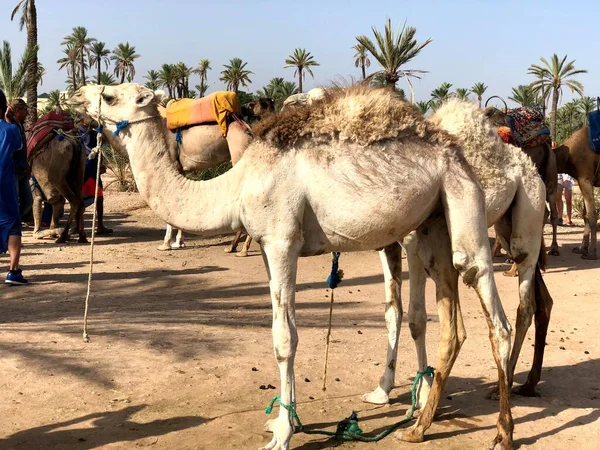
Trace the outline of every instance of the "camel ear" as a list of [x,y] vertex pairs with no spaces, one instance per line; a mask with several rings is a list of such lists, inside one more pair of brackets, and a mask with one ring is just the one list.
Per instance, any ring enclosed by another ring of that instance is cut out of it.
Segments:
[[146,89],[139,94],[136,99],[136,105],[141,108],[146,106],[150,104],[155,98],[155,96],[154,92],[148,89]]

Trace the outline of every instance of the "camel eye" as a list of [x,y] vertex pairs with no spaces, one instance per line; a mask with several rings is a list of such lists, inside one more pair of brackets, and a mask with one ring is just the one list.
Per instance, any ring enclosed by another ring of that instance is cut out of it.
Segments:
[[115,101],[115,97],[107,94],[102,94],[102,97],[105,103],[109,105],[112,105]]

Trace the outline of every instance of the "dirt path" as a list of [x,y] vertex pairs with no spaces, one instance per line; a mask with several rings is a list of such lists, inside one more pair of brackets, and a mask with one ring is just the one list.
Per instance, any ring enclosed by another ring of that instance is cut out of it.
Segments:
[[[188,236],[187,249],[170,252],[157,252],[163,233],[162,224],[135,195],[111,193],[107,199],[108,225],[115,229],[115,235],[98,238],[90,324],[91,343],[83,344],[81,334],[89,247],[72,243],[61,245],[31,239],[31,231],[25,231],[23,263],[33,285],[20,288],[0,287],[0,449],[124,449],[149,447],[155,449],[255,449],[267,443],[264,409],[277,390],[260,390],[260,385],[280,387],[270,333],[271,307],[263,264],[255,245],[246,260],[222,252],[232,237],[205,240]],[[298,413],[305,423],[330,428],[356,409],[364,431],[377,431],[402,417],[410,404],[409,388],[416,369],[414,348],[404,319],[393,404],[379,408],[361,403],[360,395],[376,386],[385,356],[382,279],[377,253],[342,254],[341,265],[347,277],[337,291],[327,393],[320,390],[329,297],[324,282],[329,270],[329,256],[302,259],[299,266],[297,308],[300,341],[296,362]],[[571,253],[583,228],[560,228],[561,257],[551,257],[545,280],[555,301],[538,398],[512,397],[516,447],[524,448],[563,449],[597,449],[600,430],[600,309],[597,284],[600,262],[586,261]],[[461,300],[468,336],[450,379],[435,422],[426,436],[426,444],[411,446],[388,437],[376,448],[482,449],[494,436],[498,404],[485,398],[497,375],[479,302],[474,293],[461,286]],[[497,258],[497,283],[512,324],[518,303],[516,280],[503,277],[500,272],[508,267]],[[427,285],[430,364],[435,365],[438,327],[432,282]],[[290,448],[307,450],[336,447],[338,443],[300,434],[294,437]],[[527,339],[517,371],[516,383],[524,382],[532,359],[533,327]],[[375,444],[344,444],[341,449],[375,448]],[[403,302],[407,308],[408,283],[402,284]]]

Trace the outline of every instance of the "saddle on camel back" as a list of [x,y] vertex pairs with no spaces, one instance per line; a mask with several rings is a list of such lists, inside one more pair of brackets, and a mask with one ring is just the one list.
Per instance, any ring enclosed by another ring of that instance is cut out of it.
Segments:
[[75,126],[73,118],[67,112],[61,111],[60,112],[52,111],[40,117],[30,131],[27,141],[27,156],[29,163],[34,158],[38,150],[45,146],[57,135],[61,136],[65,132],[73,130]]
[[206,97],[198,99],[183,99],[172,101],[167,105],[165,113],[167,121],[167,126],[171,131],[176,131],[198,125],[213,123],[217,123],[221,130],[223,137],[227,136],[227,118],[236,114],[241,114],[241,109],[238,97],[235,92],[223,91],[218,91]]
[[544,117],[541,113],[533,109],[526,107],[518,107],[506,111],[506,126],[498,128],[498,133],[504,142],[512,144],[525,149],[537,146],[549,141],[550,137],[550,131],[545,124]]

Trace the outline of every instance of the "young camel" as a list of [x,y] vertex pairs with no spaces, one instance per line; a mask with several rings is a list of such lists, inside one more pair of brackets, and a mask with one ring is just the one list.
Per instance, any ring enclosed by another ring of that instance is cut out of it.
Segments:
[[[169,162],[169,143],[163,121],[158,117],[155,93],[136,84],[123,84],[119,86],[84,86],[68,101],[80,113],[103,123],[105,136],[116,149],[127,152],[140,194],[157,214],[177,227],[210,236],[243,227],[261,245],[268,271],[273,310],[273,343],[281,380],[281,402],[289,408],[279,408],[279,417],[269,424],[274,437],[263,449],[287,449],[294,430],[290,405],[295,405],[294,362],[298,339],[295,320],[297,258],[335,251],[358,251],[384,248],[386,256],[382,261],[386,274],[399,273],[398,242],[432,216],[445,216],[449,228],[452,265],[478,294],[490,328],[490,339],[499,374],[500,413],[497,424],[498,431],[492,446],[498,449],[512,449],[513,422],[510,408],[508,378],[511,330],[497,293],[488,242],[483,191],[455,139],[425,120],[415,109],[386,89],[371,90],[361,87],[340,91],[309,107],[285,111],[276,118],[267,118],[255,127],[255,139],[240,160],[229,172],[209,181],[191,181],[182,176]],[[410,440],[422,440],[423,431],[429,427],[451,365],[449,359],[442,357],[439,361],[429,400]],[[455,304],[446,298],[439,302],[445,329],[455,329],[458,315],[452,313]],[[446,335],[440,343],[440,356],[446,355],[457,342]],[[129,125],[117,137],[113,136],[117,123],[127,120]],[[455,286],[449,296],[456,297]]]
[[[459,139],[466,159],[482,183],[486,201],[488,227],[493,225],[505,249],[518,264],[520,305],[518,309],[515,339],[507,375],[511,386],[519,354],[527,331],[535,313],[536,331],[534,364],[527,381],[517,392],[526,395],[534,395],[535,387],[539,380],[552,302],[540,273],[544,267],[543,228],[545,209],[545,188],[531,160],[517,148],[503,143],[480,110],[472,103],[452,100],[437,110],[430,120]],[[457,321],[440,320],[442,339],[448,339],[453,343],[448,353],[439,354],[453,363],[465,337],[465,333],[456,288],[459,275],[452,266],[451,245],[445,218],[440,216],[428,220],[404,240],[409,270],[410,287],[409,328],[416,345],[419,370],[424,371],[427,366],[425,335],[427,320],[425,305],[425,282],[428,274],[435,281],[440,316],[448,311],[457,316]],[[399,299],[399,283],[401,272],[386,276],[386,296],[396,300],[387,302],[393,309],[385,312],[388,331],[388,352],[386,365],[378,386],[374,391],[363,396],[364,401],[377,404],[389,403],[389,392],[394,386],[398,335],[402,317],[402,311]],[[431,379],[424,376],[420,384],[417,408],[423,407],[430,391]],[[451,303],[452,307],[444,307],[443,302]]]
[[580,254],[583,259],[597,260],[597,216],[595,206],[593,187],[600,187],[600,152],[594,151],[590,145],[588,133],[588,127],[583,127],[568,138],[564,144],[554,149],[559,173],[565,173],[576,179],[584,201],[585,209],[584,219],[585,227],[581,246],[574,248],[573,252]]

